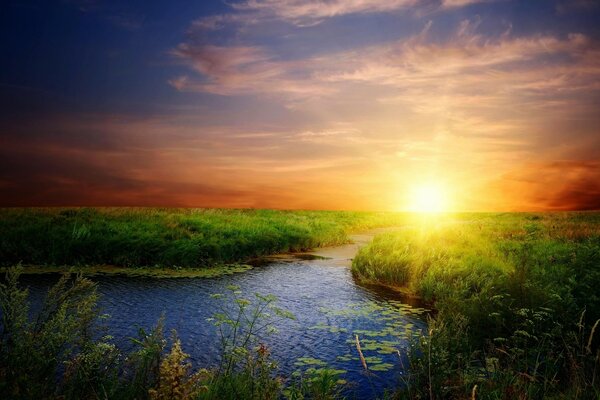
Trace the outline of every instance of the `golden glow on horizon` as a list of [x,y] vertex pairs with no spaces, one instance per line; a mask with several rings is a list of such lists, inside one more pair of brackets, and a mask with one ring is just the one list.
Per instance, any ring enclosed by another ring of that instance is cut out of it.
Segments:
[[434,183],[423,183],[412,188],[410,199],[410,204],[407,206],[410,211],[422,213],[436,213],[448,211],[449,207],[447,194],[441,185]]
[[[93,71],[76,61],[56,85],[80,92],[81,107],[72,108],[56,93],[40,96],[55,80],[41,55],[71,44],[60,36],[43,42],[33,56],[40,70],[25,69],[22,77],[17,66],[31,64],[29,57],[22,58],[0,84],[9,96],[23,99],[6,105],[0,148],[0,206],[134,206],[284,209],[371,210],[413,212],[417,219],[438,219],[440,212],[600,210],[600,114],[596,102],[600,95],[600,40],[593,24],[579,23],[575,6],[563,16],[552,3],[592,3],[588,0],[548,1],[541,22],[531,29],[510,30],[513,6],[489,18],[479,18],[487,0],[406,0],[298,1],[255,0],[238,2],[244,7],[224,7],[216,14],[209,7],[186,19],[174,19],[164,27],[175,28],[169,41],[153,43],[160,69],[136,62],[123,73],[121,62],[110,63],[97,80],[80,79]],[[104,42],[86,47],[91,57],[103,57]],[[139,48],[125,46],[120,50],[131,59],[138,59]],[[350,36],[346,30],[350,20],[366,30]],[[94,95],[101,82],[105,106],[99,107]],[[139,76],[129,88],[127,75],[134,70]],[[321,41],[323,31],[333,35],[331,40]],[[435,17],[430,3],[440,4]],[[110,23],[101,29],[122,29]],[[426,13],[408,11],[413,5]],[[150,36],[149,28],[135,33]],[[41,74],[29,83],[30,73]],[[396,17],[379,19],[392,11]],[[36,103],[36,111],[24,106]]]

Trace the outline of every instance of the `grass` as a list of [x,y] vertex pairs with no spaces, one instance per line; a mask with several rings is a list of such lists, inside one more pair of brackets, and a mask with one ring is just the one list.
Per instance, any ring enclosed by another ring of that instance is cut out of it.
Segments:
[[0,209],[0,266],[7,268],[21,262],[25,267],[41,266],[64,270],[71,266],[95,266],[86,272],[109,273],[127,273],[126,268],[137,268],[137,274],[162,268],[187,270],[187,276],[196,276],[191,269],[212,267],[244,262],[254,257],[344,243],[348,241],[348,232],[397,224],[402,218],[402,214],[356,212],[196,209],[119,208],[29,209]]
[[417,339],[414,344],[410,376],[397,396],[412,398],[467,398],[476,389],[477,398],[518,398],[529,399],[553,397],[594,398],[600,397],[598,335],[594,336],[593,327],[600,315],[600,213],[545,213],[541,214],[478,214],[449,216],[436,219],[415,220],[403,230],[376,236],[371,244],[361,249],[353,262],[353,274],[361,281],[398,287],[432,304],[438,313],[430,322],[430,336]]
[[77,209],[1,209],[0,261],[7,267],[22,261],[27,268],[9,268],[5,282],[0,284],[1,329],[0,334],[0,398],[170,398],[223,399],[239,397],[265,399],[341,398],[336,371],[321,368],[285,386],[265,347],[258,345],[254,321],[268,316],[291,317],[273,306],[274,299],[269,295],[245,300],[234,287],[227,303],[238,307],[237,314],[216,313],[214,321],[221,335],[223,363],[216,368],[199,370],[190,364],[175,335],[169,352],[160,326],[148,333],[140,331],[136,352],[124,356],[112,343],[112,338],[93,334],[100,317],[94,283],[80,276],[70,282],[68,273],[49,293],[39,315],[30,316],[27,291],[18,286],[18,274],[28,270],[69,270],[71,266],[93,266],[128,274],[162,274],[166,267],[185,275],[198,271],[210,275],[245,267],[224,265],[258,256],[346,242],[350,231],[400,224],[404,228],[376,236],[372,243],[362,248],[353,261],[352,273],[361,282],[396,287],[433,305],[435,312],[429,321],[429,335],[413,337],[407,353],[409,363],[396,392],[388,394],[390,398],[426,399],[463,398],[492,399],[600,399],[600,213],[482,214],[412,217],[403,214],[249,210]]
[[221,350],[218,364],[202,368],[191,364],[174,330],[169,341],[164,334],[164,318],[160,319],[155,327],[148,331],[140,328],[137,338],[131,338],[134,348],[132,352],[124,355],[113,343],[112,336],[100,336],[102,316],[97,305],[97,284],[79,275],[74,278],[66,273],[49,291],[41,308],[30,313],[28,290],[20,287],[18,279],[24,268],[16,267],[8,270],[5,281],[0,284],[0,398],[31,400],[45,399],[200,400],[275,400],[283,398],[333,400],[339,398],[339,384],[335,371],[324,368],[286,386],[283,379],[277,375],[278,366],[271,358],[269,349],[260,343],[279,320],[294,318],[292,314],[278,307],[274,296],[257,294],[247,297],[235,286],[227,287],[227,292],[213,296],[222,299],[222,307],[211,320],[220,336]]

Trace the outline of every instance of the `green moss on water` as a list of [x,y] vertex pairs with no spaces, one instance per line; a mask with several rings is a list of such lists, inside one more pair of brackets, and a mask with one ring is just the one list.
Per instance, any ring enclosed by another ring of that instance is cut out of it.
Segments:
[[347,332],[347,329],[336,326],[333,326],[327,325],[323,323],[319,323],[319,324],[310,327],[307,329],[316,330],[322,330],[327,331],[331,333],[343,333]]
[[[80,273],[86,276],[122,276],[135,277],[166,278],[211,278],[243,272],[252,268],[252,266],[244,264],[230,264],[203,268],[173,268],[149,267],[129,268],[103,265],[97,266],[27,266],[24,270],[24,274],[36,275],[51,274],[60,274],[65,272]],[[0,273],[5,273],[8,267],[0,267]]]
[[394,368],[395,367],[393,364],[387,363],[381,363],[370,366],[369,369],[372,371],[388,371]]
[[324,361],[316,358],[310,357],[299,357],[294,364],[297,366],[325,366],[328,364]]

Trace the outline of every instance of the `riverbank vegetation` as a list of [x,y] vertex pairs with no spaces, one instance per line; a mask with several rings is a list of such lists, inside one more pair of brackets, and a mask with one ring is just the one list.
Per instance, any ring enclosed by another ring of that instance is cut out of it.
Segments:
[[403,230],[376,236],[372,243],[361,249],[353,262],[353,274],[361,281],[397,287],[432,304],[438,313],[430,320],[429,336],[415,339],[410,353],[411,363],[397,397],[415,398],[541,399],[554,398],[597,399],[600,395],[600,351],[598,346],[600,333],[600,213],[557,213],[553,214],[477,214],[439,218],[425,217]]
[[[402,399],[596,399],[600,397],[600,213],[478,214],[410,216],[399,214],[320,212],[124,209],[22,210],[3,210],[2,262],[8,265],[20,259],[61,268],[62,264],[77,265],[122,261],[121,268],[185,265],[189,268],[207,268],[211,263],[237,261],[264,254],[346,242],[349,231],[389,225],[403,225],[399,230],[378,235],[353,259],[352,272],[358,281],[397,288],[428,303],[436,312],[430,316],[428,336],[414,332],[409,349],[399,349],[398,369],[401,379],[387,397]],[[235,287],[222,297],[225,308],[212,319],[222,339],[220,363],[214,366],[191,365],[175,333],[165,335],[161,321],[150,331],[140,330],[133,352],[124,355],[113,343],[114,339],[98,330],[103,318],[97,307],[96,284],[80,275],[67,274],[49,292],[43,306],[30,310],[27,291],[19,286],[19,274],[27,272],[27,267],[9,268],[6,278],[0,285],[0,398],[33,399],[230,399],[237,398],[260,399],[335,399],[343,397],[336,371],[324,367],[299,378],[281,376],[267,349],[258,342],[257,325],[267,330],[271,323],[255,323],[260,320],[294,317],[276,307],[273,296],[243,297]]]
[[269,295],[243,296],[238,287],[228,287],[226,293],[215,295],[222,299],[222,308],[212,319],[220,338],[221,350],[218,365],[201,368],[190,363],[176,332],[166,335],[162,318],[151,330],[139,329],[138,337],[131,339],[135,346],[132,352],[124,354],[114,344],[111,336],[102,333],[101,322],[104,317],[97,306],[98,297],[96,284],[80,275],[65,274],[49,291],[42,306],[31,313],[27,289],[20,288],[19,277],[23,269],[19,267],[9,269],[5,281],[0,284],[0,309],[2,320],[0,335],[0,399],[77,399],[222,400],[226,399],[275,400],[285,397],[291,399],[336,399],[339,391],[336,375],[325,368],[313,371],[290,383],[278,374],[277,365],[271,358],[269,350],[259,342],[259,337],[264,337],[280,319],[295,318],[292,314],[276,306],[276,298]]
[[26,268],[33,267],[30,272],[41,272],[40,267],[55,267],[48,270],[87,266],[86,272],[122,273],[124,268],[143,270],[164,268],[179,270],[202,268],[245,262],[252,258],[278,253],[304,250],[317,247],[347,243],[349,232],[384,226],[399,225],[403,218],[403,214],[363,212],[198,209],[118,208],[97,208],[61,209],[57,208],[21,209],[0,209],[0,266],[7,268],[21,262]]

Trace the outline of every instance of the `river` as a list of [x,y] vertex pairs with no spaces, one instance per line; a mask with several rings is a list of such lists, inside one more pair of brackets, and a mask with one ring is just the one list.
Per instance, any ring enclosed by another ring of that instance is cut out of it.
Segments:
[[[391,292],[382,292],[360,286],[354,281],[350,269],[351,259],[359,247],[369,241],[375,232],[352,236],[354,244],[320,249],[310,254],[282,255],[267,258],[247,272],[213,278],[193,278],[163,279],[136,277],[105,276],[92,278],[98,285],[101,311],[109,316],[105,323],[116,344],[126,352],[133,346],[128,338],[136,336],[138,327],[151,328],[164,312],[166,332],[175,329],[195,367],[208,367],[217,363],[219,342],[215,327],[208,320],[222,305],[223,300],[211,295],[227,292],[226,288],[231,285],[238,286],[245,297],[252,299],[254,293],[273,294],[278,298],[277,305],[293,314],[296,319],[277,321],[278,332],[261,338],[278,362],[282,376],[290,376],[293,372],[326,365],[344,372],[339,376],[348,382],[344,390],[350,397],[371,398],[381,395],[386,388],[392,388],[397,385],[406,363],[407,336],[426,331],[425,309],[409,306]],[[24,285],[29,286],[35,308],[56,278],[29,275],[22,277]],[[370,374],[364,372],[354,341],[355,335],[359,336]]]

